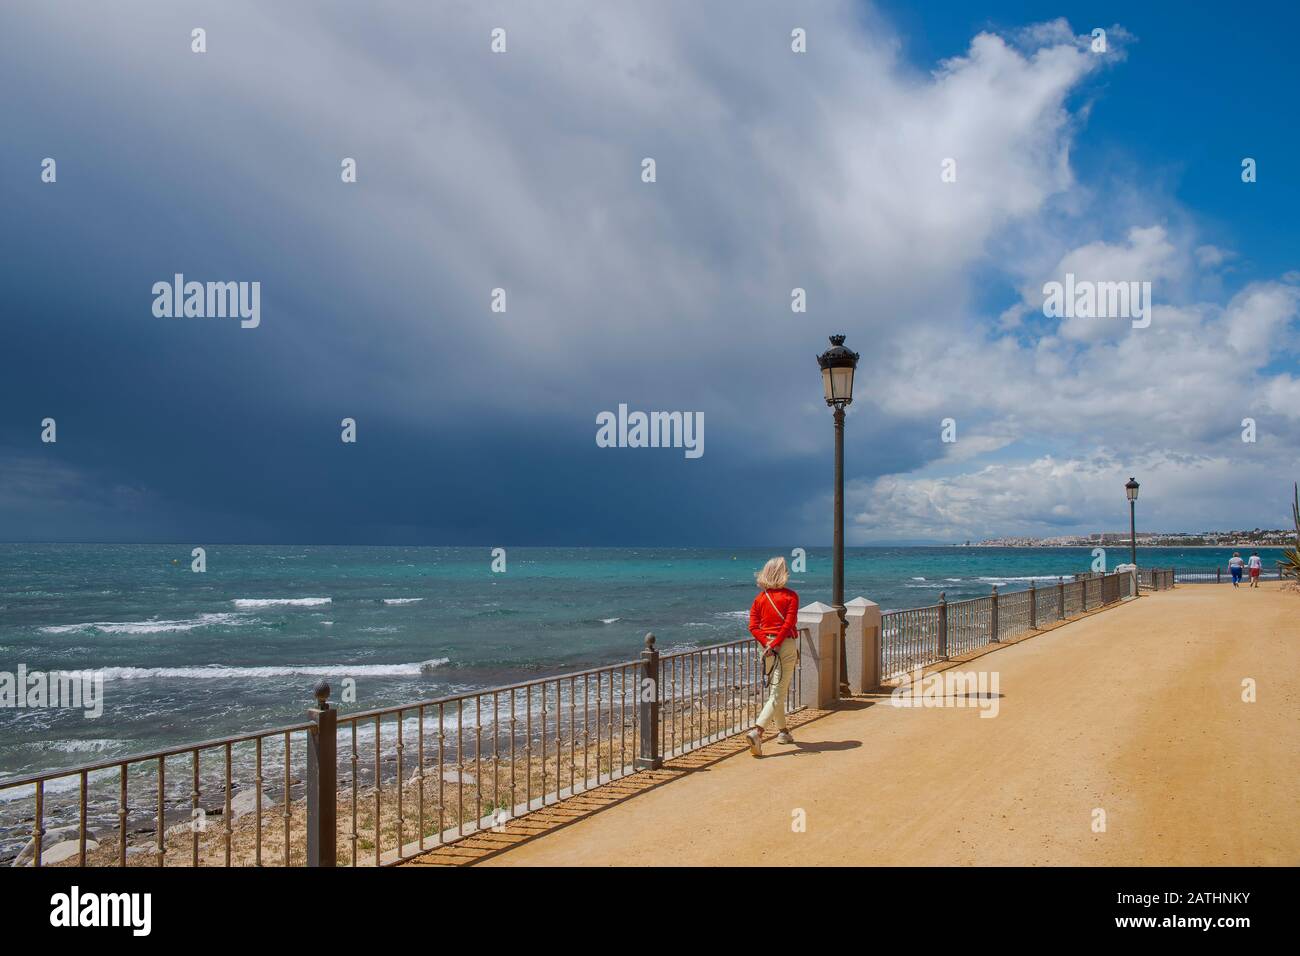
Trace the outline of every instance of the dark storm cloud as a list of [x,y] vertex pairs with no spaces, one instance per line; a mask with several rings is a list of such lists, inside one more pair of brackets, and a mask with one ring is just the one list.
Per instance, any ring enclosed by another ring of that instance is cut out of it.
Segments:
[[[4,377],[0,381],[0,538],[585,543],[823,541],[831,430],[813,357],[837,330],[864,354],[848,459],[854,480],[908,472],[938,457],[932,420],[881,385],[918,327],[942,341],[964,335],[970,268],[1000,228],[1038,215],[1047,197],[1069,186],[1067,95],[1096,67],[1058,27],[1043,55],[1027,58],[988,36],[932,79],[900,67],[889,31],[858,3],[823,3],[799,13],[817,55],[791,54],[788,4],[750,3],[743,18],[699,4],[446,4],[239,3],[7,7],[0,36],[0,102],[7,129],[0,165],[5,217]],[[678,450],[597,449],[595,415],[618,407],[704,413],[706,455],[687,461]],[[261,326],[249,330],[230,319],[155,318],[151,286],[179,272],[189,280],[260,282]],[[977,189],[942,192],[931,160],[959,142]],[[489,53],[489,29],[507,26],[509,53]],[[58,419],[59,443],[40,444],[40,421]],[[38,181],[44,156],[58,159],[58,184]],[[342,418],[358,420],[358,444],[339,442]],[[206,28],[208,53],[190,53],[190,29]],[[790,312],[793,287],[808,289],[808,314]],[[357,159],[358,183],[339,182],[342,158]],[[657,160],[658,183],[639,181],[644,156]],[[493,288],[506,288],[508,312],[489,311]]]

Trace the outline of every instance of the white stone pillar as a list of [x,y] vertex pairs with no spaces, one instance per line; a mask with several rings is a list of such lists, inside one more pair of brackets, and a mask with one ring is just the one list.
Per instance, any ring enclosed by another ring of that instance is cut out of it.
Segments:
[[817,709],[825,709],[833,705],[837,697],[838,673],[839,618],[834,608],[820,602],[815,602],[799,610],[797,626],[810,632],[801,644],[800,683],[800,695],[803,705]]
[[881,611],[879,605],[862,597],[858,597],[846,602],[846,654],[849,685],[854,695],[876,690],[880,685]]

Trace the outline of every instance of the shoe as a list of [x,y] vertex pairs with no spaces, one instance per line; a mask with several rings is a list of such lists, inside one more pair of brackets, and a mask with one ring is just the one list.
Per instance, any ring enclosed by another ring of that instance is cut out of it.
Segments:
[[758,730],[754,729],[745,734],[749,741],[749,748],[752,756],[757,757],[762,757],[762,735]]
[[790,745],[795,743],[794,739],[788,730],[783,730],[778,734],[777,741],[779,744]]

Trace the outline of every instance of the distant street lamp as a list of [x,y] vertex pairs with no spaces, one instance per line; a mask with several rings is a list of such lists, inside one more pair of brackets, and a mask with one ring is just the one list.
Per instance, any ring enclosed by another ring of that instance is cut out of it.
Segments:
[[844,346],[845,335],[830,335],[831,348],[817,358],[821,370],[826,403],[834,409],[835,449],[834,527],[833,536],[833,585],[832,602],[840,621],[840,644],[839,648],[841,693],[848,694],[848,677],[845,640],[846,621],[844,597],[844,524],[843,500],[844,488],[843,447],[845,408],[851,404],[855,369],[860,356]]
[[1139,489],[1139,484],[1132,476],[1125,485],[1127,495],[1130,505],[1131,547],[1131,563],[1136,567],[1136,545],[1135,522],[1135,503],[1138,497]]

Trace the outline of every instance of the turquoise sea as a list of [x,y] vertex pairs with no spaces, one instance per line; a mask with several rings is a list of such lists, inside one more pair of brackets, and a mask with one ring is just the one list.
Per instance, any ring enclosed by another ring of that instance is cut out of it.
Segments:
[[[664,650],[742,638],[756,570],[770,555],[792,550],[508,548],[505,573],[493,573],[491,548],[223,546],[206,549],[207,572],[192,573],[190,548],[174,545],[0,545],[0,672],[98,669],[105,674],[103,715],[90,720],[77,710],[0,708],[0,778],[300,721],[317,678],[354,678],[359,700],[343,709],[367,709],[636,657],[649,630]],[[933,604],[942,590],[952,600],[986,594],[994,583],[1011,590],[1090,568],[1089,549],[899,548],[850,548],[846,560],[846,596],[865,596],[890,609]],[[830,551],[809,549],[806,570],[791,579],[803,603],[830,600]],[[1210,567],[1227,562],[1231,550],[1139,549],[1140,564]],[[1127,549],[1110,550],[1111,565],[1127,560]],[[1279,552],[1266,551],[1266,568]]]

